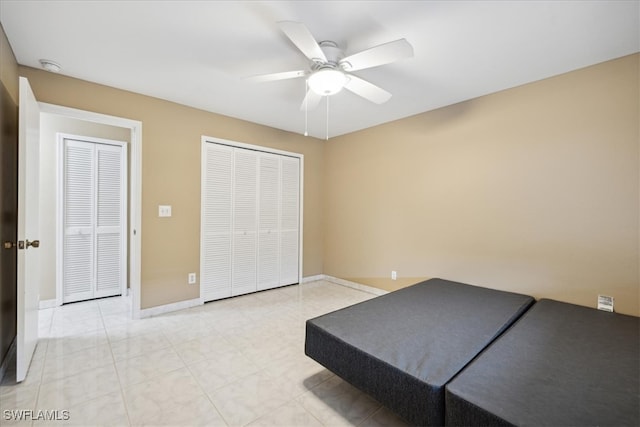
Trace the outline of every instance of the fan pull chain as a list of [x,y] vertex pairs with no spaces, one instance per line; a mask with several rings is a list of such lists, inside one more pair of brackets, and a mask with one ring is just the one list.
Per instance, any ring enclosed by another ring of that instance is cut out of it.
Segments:
[[326,96],[326,140],[330,139],[329,138],[329,100],[330,96]]
[[309,90],[308,79],[305,79],[305,99],[304,97],[305,105],[305,127],[304,136],[308,136],[308,99],[307,95]]

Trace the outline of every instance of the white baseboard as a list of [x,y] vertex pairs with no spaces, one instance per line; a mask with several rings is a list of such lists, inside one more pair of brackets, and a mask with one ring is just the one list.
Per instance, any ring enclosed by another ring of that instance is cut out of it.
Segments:
[[43,300],[39,301],[39,309],[41,310],[45,309],[54,308],[58,306],[57,301],[56,299],[51,299],[47,300]]
[[140,310],[140,318],[145,318],[159,315],[176,311],[191,308],[202,304],[199,297],[198,299],[187,300],[178,302],[149,308]]
[[304,277],[302,278],[301,283],[307,283],[316,281],[321,280],[325,280],[326,278],[327,277],[323,274],[318,275]]
[[389,293],[389,291],[358,283],[335,277],[327,275],[322,275],[322,278],[317,280],[325,280],[330,282],[336,284],[358,290],[376,295],[383,295]]
[[[325,280],[336,284],[376,295],[383,295],[388,293],[388,291],[339,278],[322,274],[321,275],[309,276],[302,278],[301,284],[308,283],[320,280]],[[140,318],[145,318],[190,308],[203,304],[199,297],[198,299],[187,300],[140,310]],[[51,301],[55,303],[55,299]]]

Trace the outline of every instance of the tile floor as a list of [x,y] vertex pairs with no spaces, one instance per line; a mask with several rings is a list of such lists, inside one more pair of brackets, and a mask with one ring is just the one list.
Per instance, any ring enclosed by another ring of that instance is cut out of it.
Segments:
[[[10,370],[0,384],[0,425],[119,425],[296,426],[405,426],[402,421],[367,395],[354,388],[304,355],[304,320],[374,297],[374,295],[324,281],[317,281],[209,303],[198,307],[140,320],[128,320],[129,299],[120,297],[77,303],[40,311],[40,339],[26,381],[15,385],[15,372]],[[31,410],[34,418],[42,411],[58,411],[58,418],[69,418],[61,421],[27,420],[9,420],[12,410]]]

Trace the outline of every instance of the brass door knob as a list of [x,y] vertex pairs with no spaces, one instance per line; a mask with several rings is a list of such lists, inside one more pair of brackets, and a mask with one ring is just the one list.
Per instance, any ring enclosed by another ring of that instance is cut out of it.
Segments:
[[39,240],[36,240],[32,241],[26,240],[26,244],[27,250],[31,245],[31,247],[36,248],[37,248],[41,245],[40,244]]
[[11,249],[16,246],[16,243],[9,241],[5,241],[3,244],[4,249]]

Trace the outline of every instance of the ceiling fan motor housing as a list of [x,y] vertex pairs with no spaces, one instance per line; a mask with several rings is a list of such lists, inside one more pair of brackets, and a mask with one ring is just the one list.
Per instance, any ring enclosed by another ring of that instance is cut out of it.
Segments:
[[335,42],[331,41],[322,41],[318,44],[325,55],[327,60],[318,59],[314,58],[313,61],[312,70],[316,71],[317,70],[330,68],[331,69],[338,69],[342,68],[341,59],[345,57],[344,53],[338,46]]

